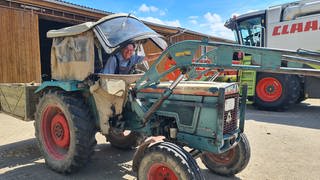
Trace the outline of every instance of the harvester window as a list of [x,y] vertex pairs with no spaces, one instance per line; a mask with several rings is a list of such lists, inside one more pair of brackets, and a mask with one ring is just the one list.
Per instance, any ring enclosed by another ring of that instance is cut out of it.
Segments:
[[254,18],[248,19],[243,21],[239,23],[239,29],[241,36],[242,44],[250,46],[263,46],[263,42],[262,44],[263,38],[263,27],[261,23],[261,17],[256,17]]

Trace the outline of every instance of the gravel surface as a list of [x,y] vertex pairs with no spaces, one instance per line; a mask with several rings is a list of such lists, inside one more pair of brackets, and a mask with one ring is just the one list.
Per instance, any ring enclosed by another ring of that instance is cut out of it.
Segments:
[[[222,180],[227,179],[259,179],[270,180],[279,179],[283,180],[292,179],[319,179],[320,175],[320,143],[319,139],[320,135],[320,100],[310,99],[296,106],[285,112],[272,112],[256,110],[249,106],[247,112],[245,130],[251,146],[251,159],[245,170],[233,177],[224,177],[212,174],[204,166],[198,158],[197,160],[206,178]],[[95,135],[99,144],[95,147],[95,154],[91,162],[77,173],[69,175],[64,175],[58,174],[50,170],[45,164],[36,144],[34,137],[34,133],[33,122],[25,122],[0,112],[0,179],[26,179],[41,180],[45,178],[49,180],[68,179],[135,179],[135,174],[131,172],[131,161],[134,151],[122,151],[114,148],[105,142],[105,138],[99,134]]]

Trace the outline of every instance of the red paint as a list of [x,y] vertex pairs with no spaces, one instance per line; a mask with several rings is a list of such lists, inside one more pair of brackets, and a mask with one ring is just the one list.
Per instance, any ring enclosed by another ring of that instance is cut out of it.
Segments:
[[70,133],[67,121],[62,113],[59,113],[53,117],[51,124],[51,135],[55,144],[59,147],[64,148],[68,148],[68,147],[70,143]]
[[281,34],[280,31],[281,26],[275,26],[273,30],[272,36],[276,36]]
[[281,97],[283,89],[282,84],[275,78],[271,77],[267,77],[262,79],[258,82],[258,83],[256,87],[256,92],[258,97],[262,100],[268,102],[273,102],[277,100]]
[[47,151],[53,158],[60,160],[64,159],[68,151],[70,143],[70,131],[69,129],[67,120],[62,111],[60,108],[54,105],[48,105],[45,110],[42,116],[41,123],[41,133],[44,139],[44,144]]
[[303,23],[296,23],[298,24],[293,24],[291,27],[290,33],[301,32],[303,31]]
[[229,163],[233,161],[236,154],[236,151],[234,147],[233,149],[229,149],[231,150],[225,152],[221,154],[216,154],[210,153],[208,152],[204,154],[209,158],[207,159],[210,159],[210,161],[214,162],[220,165],[226,165],[231,164]]
[[[177,69],[172,72],[166,75],[166,77],[168,80],[172,80],[173,81],[177,79],[180,75],[181,73],[179,69]],[[167,58],[165,62],[164,68],[166,71],[170,69],[175,66],[176,66],[176,62],[175,60],[171,58]]]
[[314,21],[310,21],[306,23],[304,31],[308,31],[312,30],[313,31],[318,30],[318,21],[316,20]]
[[284,25],[282,29],[281,34],[285,35],[283,34],[289,34],[288,27],[288,25]]
[[302,22],[298,23],[288,24],[276,26],[273,29],[273,31],[272,36],[276,36],[283,35],[293,34],[302,32],[306,32],[319,30],[319,24],[317,20],[313,20],[313,21]]
[[162,163],[154,163],[150,168],[147,174],[147,179],[150,180],[178,180],[178,178],[172,169],[171,169],[166,165]]

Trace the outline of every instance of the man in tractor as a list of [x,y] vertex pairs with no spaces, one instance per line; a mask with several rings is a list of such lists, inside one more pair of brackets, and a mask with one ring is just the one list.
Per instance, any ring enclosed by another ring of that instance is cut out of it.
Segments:
[[102,72],[102,73],[107,74],[130,74],[130,73],[134,68],[135,65],[141,62],[144,58],[144,56],[140,56],[133,53],[135,53],[135,44],[133,43],[129,43],[122,49],[114,55],[109,58],[106,63]]

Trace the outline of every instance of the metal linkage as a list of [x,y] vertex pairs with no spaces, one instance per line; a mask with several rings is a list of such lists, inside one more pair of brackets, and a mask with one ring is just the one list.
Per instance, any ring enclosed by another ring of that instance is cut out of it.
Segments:
[[[182,41],[175,44],[166,49],[150,69],[136,84],[135,88],[138,90],[159,82],[161,78],[165,77],[167,74],[171,73],[177,69],[185,69],[187,74],[196,68],[201,67],[214,70],[215,69],[225,69],[248,70],[253,70],[261,72],[281,73],[290,74],[295,74],[311,76],[320,76],[320,70],[316,69],[301,68],[305,64],[320,65],[320,54],[318,53],[302,51],[293,51],[269,48],[255,47],[224,43],[189,40],[187,41]],[[252,65],[248,65],[232,64],[233,53],[241,52],[252,56]],[[158,68],[159,66],[168,54],[170,54],[177,64],[167,71],[161,73]],[[204,46],[211,50],[205,53],[198,58],[196,56],[201,46]],[[207,58],[211,62],[201,63],[200,58]],[[283,61],[290,62],[287,67],[281,67]],[[292,63],[300,64],[298,66],[293,66]]]
[[146,124],[150,118],[153,113],[158,110],[165,100],[172,94],[172,90],[179,84],[184,77],[184,76],[182,73],[169,87],[162,95],[149,109],[145,114],[143,118],[143,123]]

